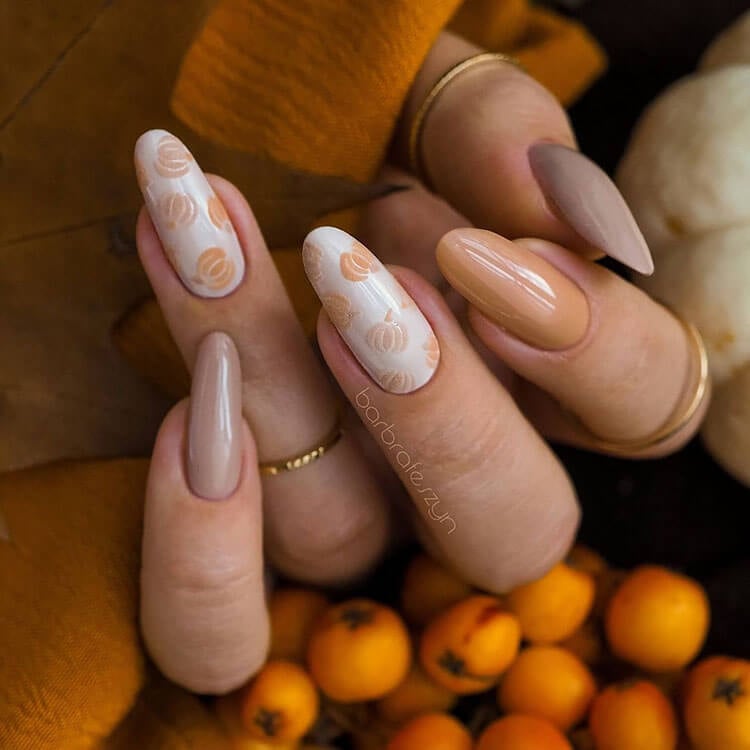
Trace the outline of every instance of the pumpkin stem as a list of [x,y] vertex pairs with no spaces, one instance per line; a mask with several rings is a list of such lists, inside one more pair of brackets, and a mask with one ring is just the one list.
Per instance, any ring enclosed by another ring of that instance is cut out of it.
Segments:
[[389,308],[386,314],[385,318],[385,322],[392,322],[393,318],[392,308]]
[[372,610],[359,607],[350,607],[342,611],[340,615],[341,621],[348,625],[350,630],[354,630],[361,626],[372,622],[374,614]]
[[735,700],[745,695],[740,678],[733,678],[719,677],[716,682],[712,694],[712,699],[724,700],[731,707]]
[[271,711],[261,707],[257,712],[253,720],[254,724],[258,725],[266,736],[271,737],[275,737],[278,733],[281,727],[282,717],[280,711]]

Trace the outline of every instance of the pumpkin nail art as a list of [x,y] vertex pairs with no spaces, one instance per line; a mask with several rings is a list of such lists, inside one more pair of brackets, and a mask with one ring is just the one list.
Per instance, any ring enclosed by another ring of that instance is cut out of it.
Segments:
[[188,290],[199,297],[222,297],[231,293],[240,283],[245,271],[245,261],[239,242],[224,205],[212,189],[191,153],[179,139],[164,130],[151,130],[140,136],[135,147],[135,166],[137,179],[151,217],[171,264]]
[[305,270],[327,313],[361,365],[383,389],[393,393],[409,393],[425,385],[432,377],[438,365],[440,355],[438,342],[429,324],[415,303],[399,283],[367,248],[347,233],[333,227],[322,227],[311,232],[304,242],[303,259]]

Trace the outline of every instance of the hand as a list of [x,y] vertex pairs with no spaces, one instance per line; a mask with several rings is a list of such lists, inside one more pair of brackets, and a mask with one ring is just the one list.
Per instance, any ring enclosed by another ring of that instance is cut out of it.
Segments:
[[[303,251],[307,270],[329,313],[321,313],[317,340],[329,368],[372,440],[351,427],[325,456],[299,470],[263,476],[257,465],[306,452],[332,430],[337,410],[337,392],[304,337],[248,205],[234,187],[217,176],[206,180],[182,144],[162,131],[150,131],[138,141],[135,160],[148,209],[140,214],[137,230],[139,253],[172,333],[193,376],[192,396],[169,413],[156,441],[146,497],[141,598],[142,631],[149,651],[166,676],[195,691],[222,693],[241,684],[263,663],[269,637],[264,595],[264,556],[285,575],[312,583],[337,584],[357,577],[377,562],[398,529],[393,507],[408,498],[418,534],[428,548],[479,587],[498,592],[540,575],[565,554],[575,534],[579,514],[573,487],[544,439],[552,437],[596,449],[598,436],[616,441],[641,439],[669,420],[695,382],[692,352],[683,328],[670,313],[623,280],[587,259],[593,248],[547,208],[528,167],[521,138],[508,123],[507,141],[473,132],[474,120],[456,111],[466,141],[433,158],[428,144],[441,110],[436,109],[425,130],[425,160],[438,190],[460,174],[432,166],[483,145],[503,179],[487,186],[497,170],[464,169],[463,186],[451,188],[456,201],[470,191],[477,219],[496,230],[545,238],[513,242],[489,231],[455,228],[434,245],[445,230],[470,223],[452,207],[420,187],[385,200],[370,211],[368,233],[383,259],[394,254],[408,259],[423,272],[383,265],[350,236],[328,227],[312,232]],[[540,128],[565,119],[548,96],[516,70],[500,66],[507,79],[502,99],[505,107],[516,88],[542,107]],[[424,276],[439,282],[434,256],[449,282],[470,303],[464,330],[441,293]],[[706,404],[678,434],[649,453],[653,455],[679,447],[694,432]],[[401,481],[403,499],[381,478],[384,459]],[[635,236],[611,236],[612,252]],[[511,211],[490,195],[510,195]],[[530,134],[528,122],[516,132]]]

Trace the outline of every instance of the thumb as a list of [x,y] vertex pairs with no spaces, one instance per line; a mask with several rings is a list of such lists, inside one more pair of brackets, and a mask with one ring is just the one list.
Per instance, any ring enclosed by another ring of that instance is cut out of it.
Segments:
[[254,441],[241,415],[239,359],[232,340],[223,333],[211,333],[201,342],[197,356],[190,402],[182,401],[166,416],[156,440],[147,484],[142,553],[141,588],[141,627],[146,646],[155,663],[167,677],[186,688],[201,693],[223,693],[242,685],[264,662],[268,646],[269,628],[265,602],[262,550],[261,491]]

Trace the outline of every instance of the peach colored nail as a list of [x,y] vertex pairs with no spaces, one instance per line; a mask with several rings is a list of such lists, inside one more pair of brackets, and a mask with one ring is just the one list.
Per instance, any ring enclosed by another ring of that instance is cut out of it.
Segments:
[[589,308],[587,300],[580,288],[548,262],[527,249],[489,231],[469,228],[452,230],[440,240],[437,250],[438,265],[448,281],[460,294],[489,318],[517,337],[536,348],[561,351],[572,346],[583,338],[589,323]]
[[304,242],[303,255],[305,270],[328,315],[359,362],[384,390],[394,393],[407,393],[418,389],[430,380],[438,365],[440,354],[438,342],[429,324],[410,296],[367,248],[347,233],[332,227],[322,227],[311,232]]
[[533,174],[554,211],[590,244],[642,274],[653,274],[654,266],[649,248],[630,210],[615,184],[602,169],[580,152],[555,143],[538,143],[529,149],[529,159]]
[[222,202],[214,192],[190,152],[178,138],[163,130],[151,130],[140,136],[136,144],[134,158],[137,178],[149,212],[168,258],[185,285],[191,292],[201,297],[222,297],[231,293],[242,280],[245,269],[244,257],[236,234]]
[[241,469],[242,445],[242,433],[241,374],[238,354],[232,339],[224,333],[216,332],[206,336],[199,346],[193,374],[189,411],[187,450],[187,473],[189,485],[194,494],[209,500],[218,500],[230,496],[238,485]]

